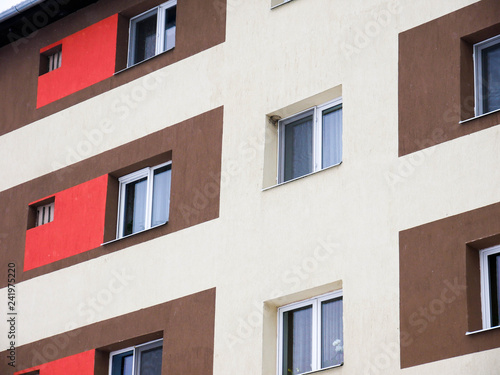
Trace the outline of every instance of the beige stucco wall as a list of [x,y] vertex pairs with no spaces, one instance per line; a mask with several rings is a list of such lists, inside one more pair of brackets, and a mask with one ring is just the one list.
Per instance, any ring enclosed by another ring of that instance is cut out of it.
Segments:
[[[359,0],[344,2],[337,0],[295,0],[270,11],[270,0],[228,0],[227,35],[225,43],[1,137],[0,146],[6,156],[0,162],[0,191],[77,161],[74,155],[86,158],[219,106],[224,105],[224,126],[220,215],[218,219],[18,284],[20,345],[212,287],[217,287],[214,375],[241,373],[270,375],[276,373],[276,305],[342,287],[344,292],[345,365],[323,374],[494,374],[500,363],[498,349],[399,371],[399,312],[398,231],[444,217],[500,201],[500,178],[492,172],[500,163],[499,143],[500,129],[495,127],[403,157],[397,158],[398,33],[475,2],[471,0],[412,1],[408,0]],[[343,100],[343,164],[287,184],[262,191],[272,183],[273,147],[267,116],[339,86]],[[118,274],[124,286],[106,305],[93,302]],[[131,111],[117,110],[122,97],[139,91],[147,94]],[[83,146],[89,132],[101,131],[104,125],[108,131],[88,149]],[[3,334],[0,338],[1,350],[8,348]],[[0,301],[6,301],[6,289],[0,291]],[[1,322],[0,330],[6,333],[6,324]],[[40,146],[50,142],[50,149]]]

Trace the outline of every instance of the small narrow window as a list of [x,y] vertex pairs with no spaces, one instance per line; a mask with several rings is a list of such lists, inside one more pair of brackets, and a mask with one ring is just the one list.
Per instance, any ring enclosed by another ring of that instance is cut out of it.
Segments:
[[279,137],[279,171],[278,182],[282,183],[308,174],[328,167],[340,164],[342,160],[342,102],[340,98],[330,102],[313,108],[279,121],[278,125]]
[[476,116],[488,113],[500,109],[500,35],[474,45],[475,81],[475,90]]
[[161,375],[163,343],[163,339],[160,339],[147,343],[113,352],[110,353],[109,375]]
[[483,329],[500,326],[500,246],[496,246],[488,249],[481,250],[480,255],[481,283],[482,314],[483,324]]
[[279,356],[278,361],[279,375],[296,375],[342,365],[344,361],[343,345],[343,313],[342,292],[338,291],[311,299],[282,307],[278,309],[279,327]]
[[176,8],[177,0],[171,0],[165,3],[131,19],[130,24],[129,51],[128,62],[128,66],[131,66],[175,47],[176,19]]
[[49,69],[48,67],[49,72],[59,68],[60,66],[61,68],[62,58],[62,51],[58,51],[48,57],[49,61]]
[[164,224],[168,221],[169,216],[171,174],[171,162],[152,167],[145,168],[120,178],[119,199],[118,230],[117,236],[119,238],[152,228],[153,227]]
[[58,45],[58,46],[51,48],[48,50],[41,53],[40,58],[40,65],[39,74],[42,75],[48,73],[57,69],[62,66],[62,45]]
[[54,219],[54,212],[55,202],[51,202],[51,203],[45,205],[39,206],[36,209],[36,226],[40,226],[47,223],[52,222]]

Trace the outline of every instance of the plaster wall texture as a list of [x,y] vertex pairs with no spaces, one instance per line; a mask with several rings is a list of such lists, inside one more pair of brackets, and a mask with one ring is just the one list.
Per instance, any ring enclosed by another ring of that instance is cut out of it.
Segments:
[[[498,126],[398,158],[398,33],[475,2],[470,0],[364,1],[296,0],[270,11],[269,1],[250,2],[228,1],[226,42],[189,58],[0,137],[0,148],[11,157],[0,160],[0,189],[5,189],[67,165],[68,148],[74,150],[106,118],[114,128],[83,157],[92,156],[219,106],[224,105],[224,118],[220,218],[21,283],[18,287],[21,328],[19,345],[25,344],[75,328],[216,286],[216,304],[214,374],[249,373],[276,374],[276,335],[275,326],[276,307],[263,302],[286,296],[288,301],[314,296],[324,286],[343,287],[344,301],[345,365],[323,374],[434,373],[493,374],[499,363],[498,349],[401,370],[399,362],[399,308],[398,231],[447,216],[500,201],[500,178],[492,172],[499,162],[498,144],[500,133]],[[266,134],[272,128],[265,115],[342,84],[343,110],[343,163],[338,166],[262,192]],[[107,288],[117,273],[126,275],[125,287],[106,304],[92,309],[90,301]],[[119,110],[115,101],[142,88],[147,92],[136,108]],[[155,80],[161,83],[153,89],[144,88]],[[41,155],[44,141],[52,147]],[[7,349],[5,338],[0,337],[0,348]],[[6,289],[0,291],[0,300],[6,300]],[[10,160],[23,160],[22,168]]]

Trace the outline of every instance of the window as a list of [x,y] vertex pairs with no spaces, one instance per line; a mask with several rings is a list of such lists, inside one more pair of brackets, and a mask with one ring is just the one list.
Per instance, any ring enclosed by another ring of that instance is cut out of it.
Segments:
[[144,344],[116,351],[110,353],[109,375],[161,375],[162,361],[163,339],[160,339]]
[[175,47],[176,20],[176,8],[177,0],[171,0],[163,4],[135,17],[130,20],[130,32],[129,49],[128,66],[131,66]]
[[39,206],[36,209],[36,226],[40,226],[47,223],[52,222],[54,219],[54,207],[55,203],[54,201],[50,203],[45,205]]
[[279,139],[279,171],[278,182],[282,183],[308,174],[328,167],[340,164],[342,160],[342,100],[340,98],[328,103],[310,109],[285,119],[279,121],[278,125]]
[[62,43],[56,46],[42,52],[41,52],[40,57],[39,76],[55,70],[61,67],[62,63]]
[[278,363],[279,375],[295,375],[341,365],[343,364],[343,314],[342,291],[338,291],[304,301],[299,302],[279,308],[278,312],[279,318],[279,354]]
[[475,92],[476,116],[484,114],[500,109],[500,35],[495,37],[474,45],[475,79]]
[[145,168],[120,178],[119,197],[118,232],[118,237],[124,237],[166,223],[169,217],[171,175],[171,162],[152,167]]
[[61,67],[62,59],[62,51],[60,50],[48,56],[48,70],[49,72]]
[[481,288],[482,310],[483,329],[500,326],[500,246],[496,246],[491,248],[485,249],[480,251]]

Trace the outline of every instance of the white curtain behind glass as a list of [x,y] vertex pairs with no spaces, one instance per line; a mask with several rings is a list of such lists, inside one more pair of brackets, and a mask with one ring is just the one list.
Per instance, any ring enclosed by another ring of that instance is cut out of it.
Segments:
[[170,8],[165,10],[165,24],[164,47],[164,51],[168,50],[174,47],[175,45],[176,23],[176,6]]
[[151,226],[154,226],[162,224],[168,221],[169,215],[170,188],[171,182],[171,171],[170,166],[167,166],[154,171],[153,189],[152,216]]
[[145,212],[146,206],[147,182],[146,178],[136,183],[132,183],[134,187],[133,219],[132,234],[145,229],[146,214]]
[[322,114],[322,168],[324,168],[338,164],[342,161],[342,106],[336,106],[336,107],[325,110]]
[[486,113],[500,108],[500,43],[483,50],[482,55],[482,62],[483,78],[485,82],[483,82],[483,112]]
[[321,338],[321,367],[323,368],[337,365],[343,363],[344,358],[343,357],[343,309],[342,298],[322,302],[321,307],[321,317],[322,321]]

